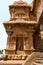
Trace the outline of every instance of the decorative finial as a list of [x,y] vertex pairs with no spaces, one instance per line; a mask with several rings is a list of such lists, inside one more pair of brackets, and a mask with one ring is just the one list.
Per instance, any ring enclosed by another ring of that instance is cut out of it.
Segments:
[[19,0],[21,1],[23,0]]

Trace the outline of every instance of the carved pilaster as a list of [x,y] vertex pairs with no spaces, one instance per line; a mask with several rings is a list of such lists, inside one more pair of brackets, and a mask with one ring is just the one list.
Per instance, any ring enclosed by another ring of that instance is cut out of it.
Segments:
[[25,37],[24,40],[24,50],[36,50],[34,49],[33,40],[33,32],[30,32],[28,35],[28,37]]
[[29,40],[30,46],[30,50],[34,50],[33,39],[33,33],[31,33],[33,32],[29,33]]
[[12,37],[9,33],[7,40],[7,46],[5,50],[5,53],[8,54],[14,54],[14,52],[16,49],[16,41],[15,37]]

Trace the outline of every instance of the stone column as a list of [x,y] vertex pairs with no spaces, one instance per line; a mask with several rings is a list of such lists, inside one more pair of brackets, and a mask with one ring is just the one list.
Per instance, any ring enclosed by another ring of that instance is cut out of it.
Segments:
[[15,54],[16,46],[16,42],[15,44],[16,40],[15,42],[15,37],[14,37],[10,34],[8,34],[7,43],[7,45],[5,51],[6,54]]
[[30,32],[29,34],[29,38],[30,50],[36,50],[34,49],[33,38],[33,32]]
[[14,45],[13,49],[16,50],[16,37],[13,37],[13,47]]
[[5,51],[5,54],[9,54],[10,44],[10,35],[8,35],[7,39],[7,43]]
[[10,47],[10,36],[7,37],[7,42],[6,49],[9,49]]

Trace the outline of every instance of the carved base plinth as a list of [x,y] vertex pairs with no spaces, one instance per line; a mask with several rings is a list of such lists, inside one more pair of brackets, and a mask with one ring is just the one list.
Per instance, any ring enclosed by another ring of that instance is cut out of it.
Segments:
[[12,60],[26,60],[27,56],[25,55],[14,55],[16,56],[12,56]]
[[0,61],[0,65],[23,65],[24,61],[20,61],[14,60],[16,61],[12,60],[7,60],[9,61]]
[[16,55],[3,55],[0,59],[1,60],[5,61],[10,60],[27,60],[25,59],[29,56],[25,55],[20,55],[14,54]]
[[15,49],[5,49],[5,54],[8,55],[14,55],[15,53]]
[[27,55],[16,55],[10,56],[12,55],[8,56],[10,55],[6,56],[4,56],[6,57],[1,60],[0,61],[0,65],[23,65],[24,62],[25,64],[25,62],[28,57]]
[[24,51],[15,51],[17,55],[25,55]]
[[29,55],[37,50],[33,49],[27,49],[29,50],[24,50],[24,53],[27,55]]
[[35,48],[31,47],[32,48],[27,48],[23,50],[31,51],[35,51]]

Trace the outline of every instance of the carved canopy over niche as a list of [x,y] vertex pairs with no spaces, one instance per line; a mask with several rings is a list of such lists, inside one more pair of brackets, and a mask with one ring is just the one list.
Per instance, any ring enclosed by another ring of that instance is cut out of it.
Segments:
[[[15,7],[11,8],[10,9],[11,18],[15,20],[16,19],[20,19],[18,18],[23,19],[29,19],[29,9],[23,7],[13,8]],[[25,11],[25,9],[26,9],[26,10]]]
[[29,4],[25,2],[20,0],[20,1],[15,2],[11,5],[9,7],[11,18],[15,19],[20,18],[27,19],[25,18],[29,19],[29,12],[31,8],[31,6],[27,5]]

